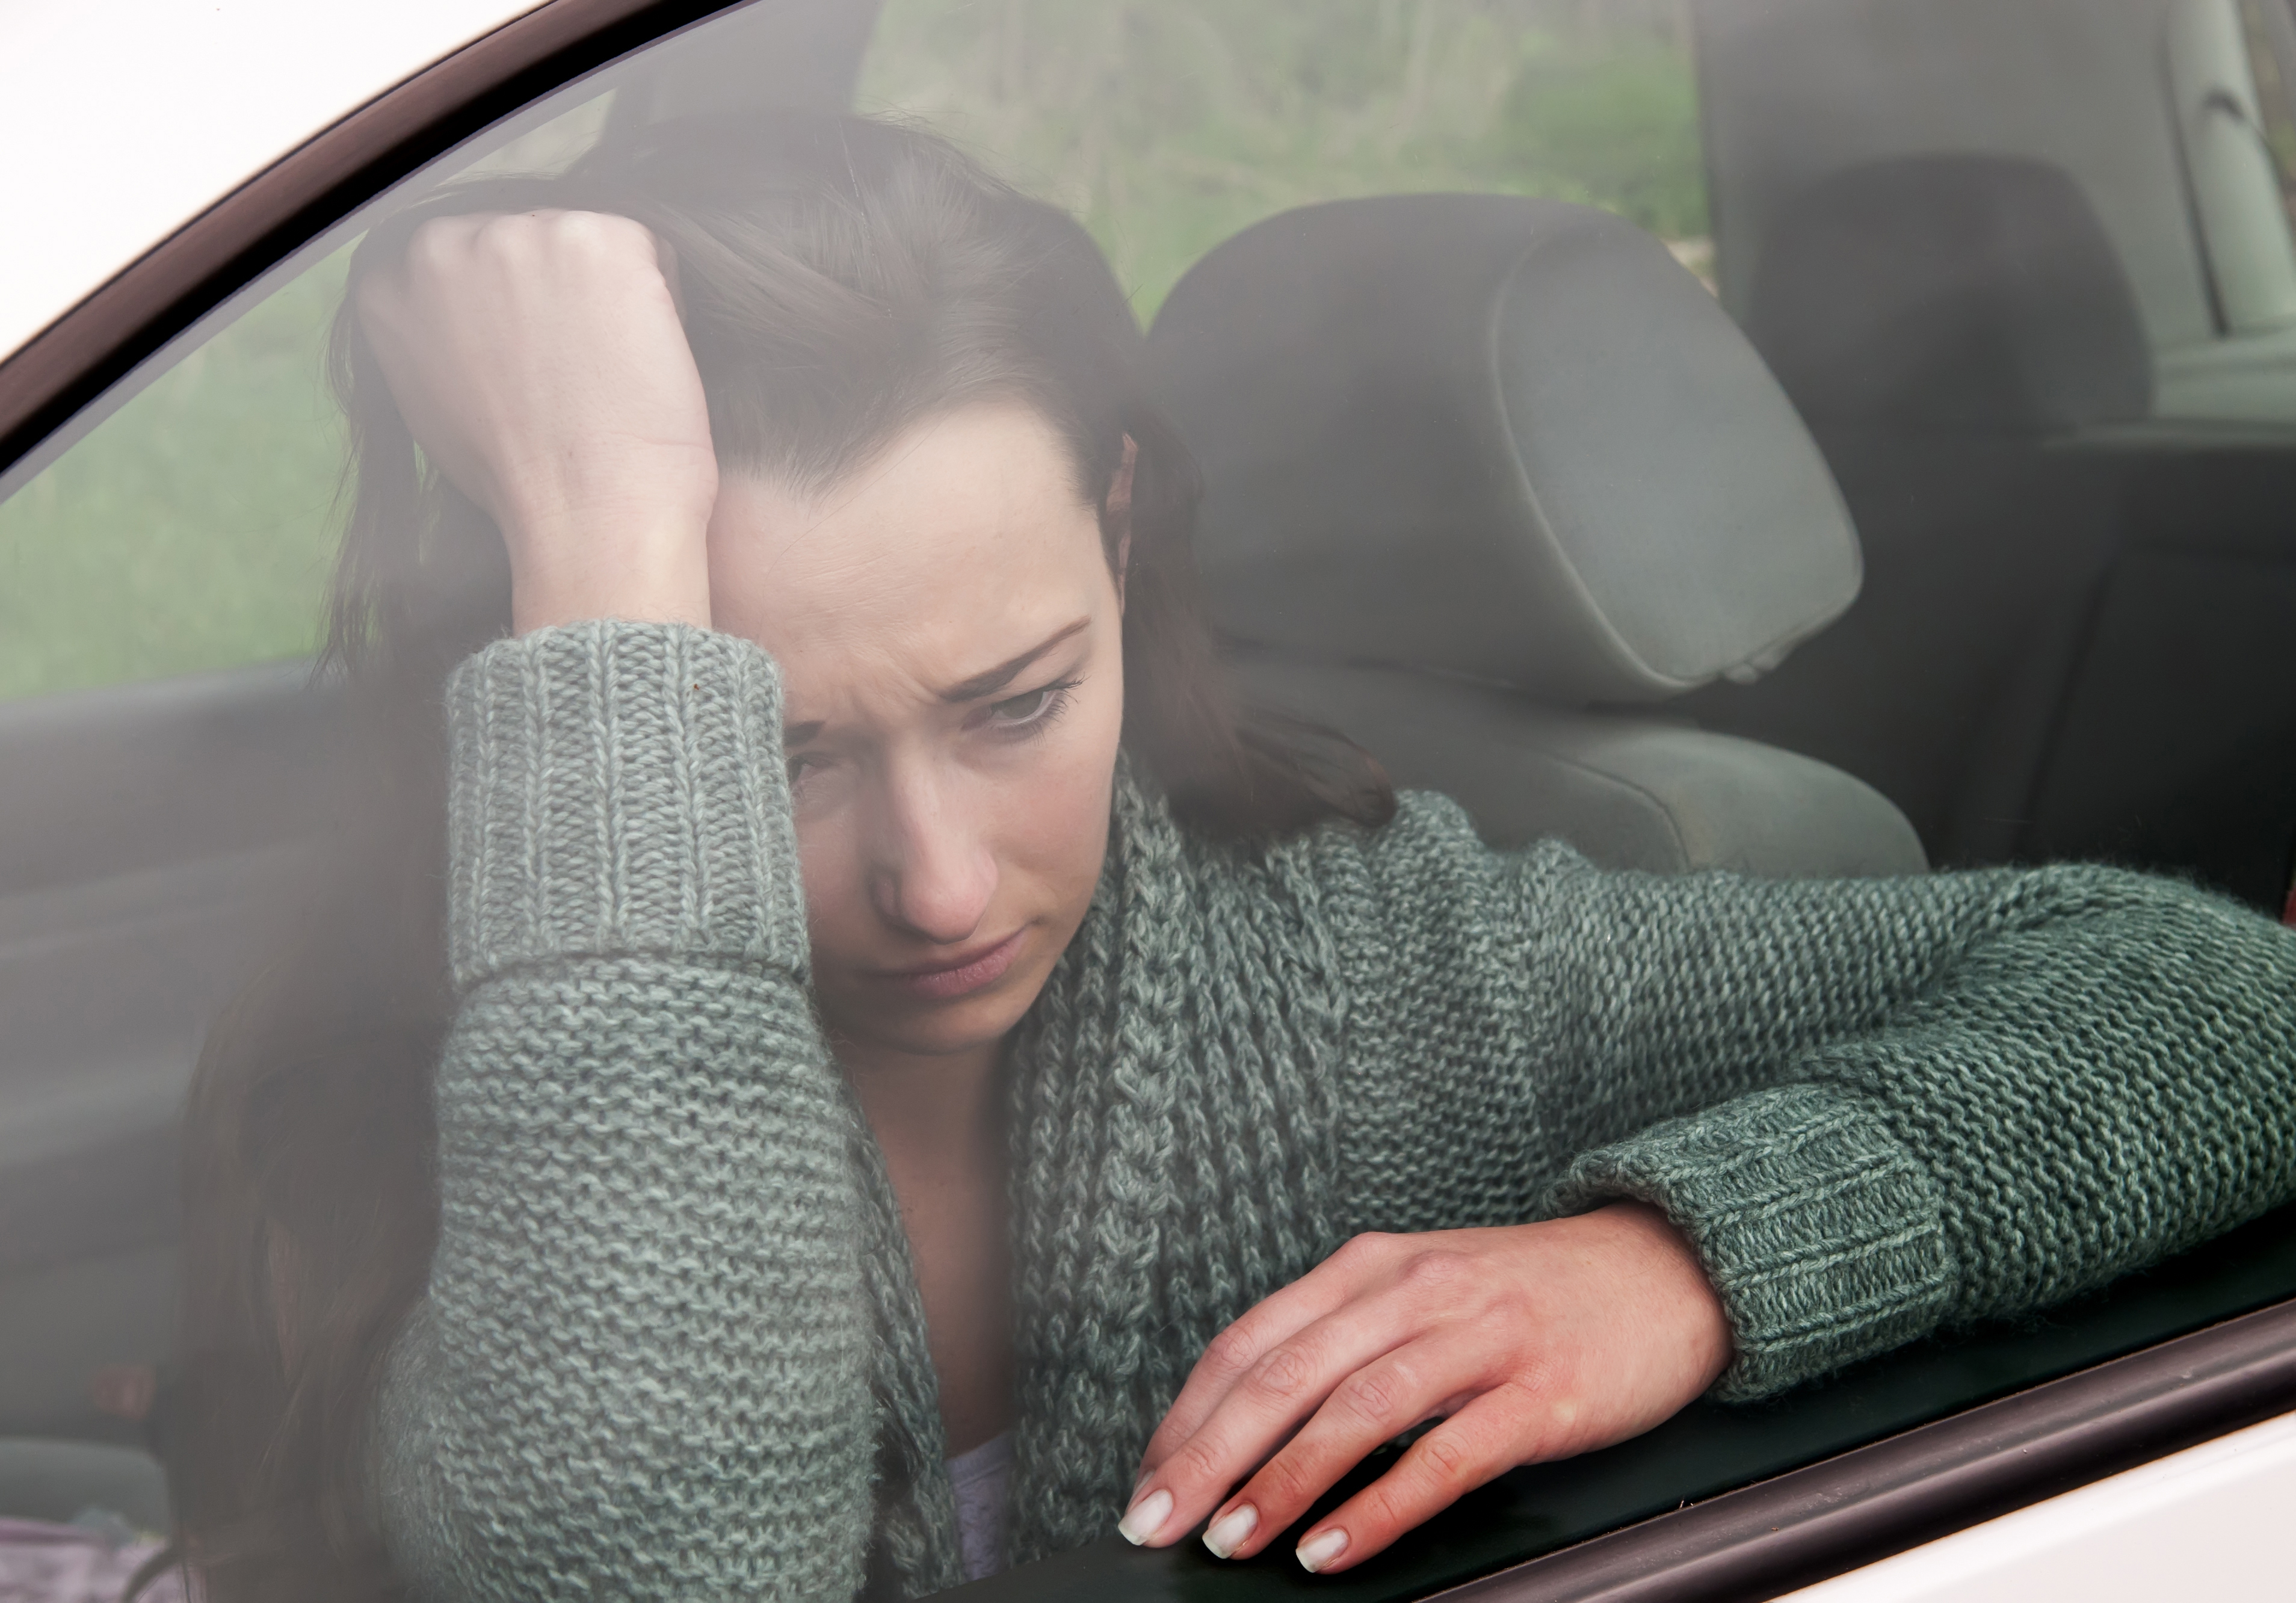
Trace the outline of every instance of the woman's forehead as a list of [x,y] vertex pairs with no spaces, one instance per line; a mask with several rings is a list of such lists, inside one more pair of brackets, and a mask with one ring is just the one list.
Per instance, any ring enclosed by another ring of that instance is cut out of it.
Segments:
[[755,476],[727,479],[711,527],[713,604],[719,627],[758,639],[781,659],[795,689],[854,676],[895,676],[933,688],[974,678],[1100,609],[1109,585],[1095,511],[1079,502],[1064,442],[1035,412],[1015,405],[975,407],[924,420],[847,480],[811,495]]
[[945,567],[1004,562],[1029,564],[1084,525],[1097,526],[1096,514],[1079,497],[1066,444],[1039,414],[1018,403],[980,404],[928,416],[897,435],[859,467],[819,489],[798,489],[770,475],[731,473],[722,485],[710,537],[740,554],[743,566],[791,586],[895,583]]

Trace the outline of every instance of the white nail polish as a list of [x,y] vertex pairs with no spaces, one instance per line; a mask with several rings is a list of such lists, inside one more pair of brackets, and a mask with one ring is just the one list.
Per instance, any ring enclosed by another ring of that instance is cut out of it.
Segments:
[[1119,1533],[1135,1545],[1141,1545],[1157,1534],[1172,1512],[1174,1500],[1169,1490],[1159,1490],[1145,1499],[1136,1503],[1119,1523]]
[[1318,1533],[1300,1544],[1295,1554],[1302,1567],[1311,1573],[1319,1572],[1343,1553],[1348,1546],[1349,1537],[1345,1530],[1334,1527]]
[[1259,1517],[1256,1508],[1248,1503],[1237,1507],[1213,1523],[1201,1538],[1205,1545],[1214,1555],[1223,1559],[1229,1558],[1251,1535],[1256,1528]]

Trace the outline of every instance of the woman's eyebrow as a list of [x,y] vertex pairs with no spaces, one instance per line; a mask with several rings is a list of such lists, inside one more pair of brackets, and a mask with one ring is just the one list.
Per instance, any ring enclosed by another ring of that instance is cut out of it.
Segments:
[[1088,627],[1089,617],[1076,620],[1034,646],[996,667],[939,692],[942,701],[954,703],[973,701],[1004,688],[1026,668],[1056,645]]

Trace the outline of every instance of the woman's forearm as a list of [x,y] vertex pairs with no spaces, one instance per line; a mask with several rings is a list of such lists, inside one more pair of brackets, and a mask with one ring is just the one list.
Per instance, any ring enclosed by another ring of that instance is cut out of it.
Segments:
[[1661,1205],[1699,1248],[1732,1316],[1737,1359],[1724,1385],[1735,1395],[1765,1393],[1956,1320],[2021,1312],[2151,1262],[2296,1195],[2296,933],[2182,883],[2090,866],[1829,883],[1608,873],[1553,845],[1515,856],[1489,851],[1450,808],[1414,801],[1374,851],[1375,899],[1358,938],[1349,1135],[1365,1226],[1418,1230],[1633,1197]]
[[463,996],[438,1081],[441,1233],[427,1302],[395,1354],[378,1421],[378,1489],[392,1546],[428,1592],[460,1599],[585,1592],[643,1598],[847,1596],[859,1583],[871,1521],[870,1312],[864,1289],[851,1107],[812,1017],[806,992],[803,908],[778,768],[778,696],[770,662],[745,643],[676,628],[591,623],[499,644],[461,670],[448,691],[454,746],[452,955]]
[[1948,1322],[2022,1314],[2159,1261],[2296,1196],[2296,939],[2253,914],[2179,883],[2086,865],[1965,881],[1986,892],[1951,933],[1939,974],[1874,1026],[1808,1042],[1771,1072],[1774,1084],[1581,1158],[1568,1198],[1638,1196],[1662,1202],[1692,1229],[1741,1329],[1734,1389],[1750,1394],[1775,1388]]
[[357,288],[359,326],[410,429],[430,462],[496,522],[511,557],[514,631],[602,618],[708,626],[711,621],[706,538],[718,480],[707,402],[674,295],[674,264],[647,228],[628,218],[573,210],[434,217],[416,230],[402,257],[372,270]]

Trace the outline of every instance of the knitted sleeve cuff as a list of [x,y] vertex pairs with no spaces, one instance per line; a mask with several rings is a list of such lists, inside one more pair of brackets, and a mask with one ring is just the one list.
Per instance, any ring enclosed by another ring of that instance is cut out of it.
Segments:
[[781,742],[781,688],[772,659],[749,641],[685,626],[596,621],[546,629],[490,645],[458,667],[446,687],[449,749],[449,950],[455,982],[464,988],[508,966],[585,955],[691,955],[773,964],[803,974],[807,960],[803,901]]
[[1751,1094],[1578,1157],[1553,1199],[1557,1213],[1572,1213],[1622,1197],[1660,1206],[1696,1248],[1731,1319],[1736,1354],[1713,1393],[1727,1402],[1761,1397],[1929,1333],[1947,1311],[1957,1273],[1942,1226],[1940,1196],[1932,1177],[1855,1091],[1803,1083]]

